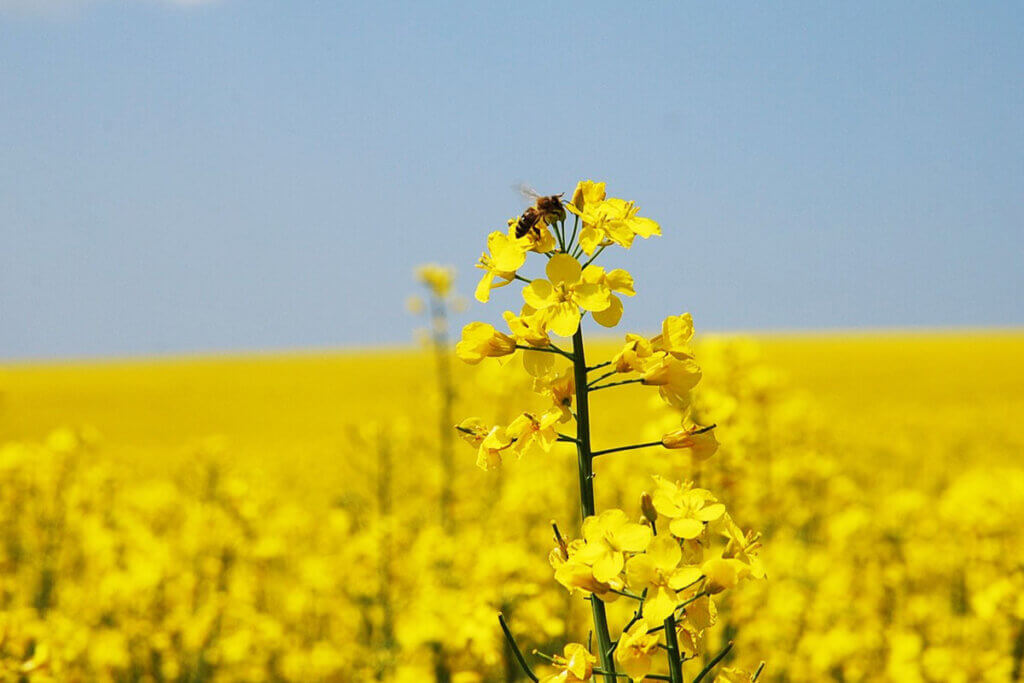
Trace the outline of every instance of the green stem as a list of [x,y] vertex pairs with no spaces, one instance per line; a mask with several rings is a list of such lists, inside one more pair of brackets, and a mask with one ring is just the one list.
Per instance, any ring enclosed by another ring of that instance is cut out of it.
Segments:
[[692,683],[698,683],[729,653],[733,646],[733,642],[731,640],[699,673]]
[[[589,403],[587,383],[587,371],[582,330],[580,325],[573,336],[573,346],[574,380],[576,389],[577,411],[578,467],[581,507],[581,514],[584,519],[595,514],[595,500],[593,482],[593,456],[591,450]],[[604,674],[606,683],[614,683],[616,677],[614,661],[610,655],[611,640],[604,603],[594,595],[590,599],[595,632],[598,642],[598,650],[602,669],[609,673]]]
[[529,679],[535,682],[539,681],[538,677],[535,675],[528,665],[509,628],[502,614],[498,615],[499,622],[513,655]]
[[593,457],[607,454],[617,452],[637,449],[656,446],[663,446],[662,441],[654,441],[652,442],[647,442],[639,444],[612,448],[596,451],[592,453]]
[[592,387],[589,387],[589,391],[596,391],[602,389],[623,385],[643,382],[643,378],[636,378],[634,379],[625,380],[614,382],[610,382],[605,384]]
[[670,615],[664,622],[665,637],[666,641],[670,680],[674,683],[683,683],[683,676],[681,655],[678,642],[676,630],[676,622],[674,616]]
[[606,373],[597,378],[590,381],[587,387],[591,387],[598,384],[602,381],[611,377],[617,374],[617,370],[613,370]]
[[536,351],[548,353],[554,353],[562,356],[572,361],[574,360],[573,355],[553,345],[546,347],[536,347],[527,345],[517,344],[514,348],[518,349]]
[[584,268],[592,263],[603,251],[607,245],[603,245],[598,248],[595,252],[583,265]]

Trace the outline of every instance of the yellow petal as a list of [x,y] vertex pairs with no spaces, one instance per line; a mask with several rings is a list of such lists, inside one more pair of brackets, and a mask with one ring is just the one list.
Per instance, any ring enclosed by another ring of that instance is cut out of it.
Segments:
[[523,297],[526,303],[535,309],[541,309],[549,306],[556,302],[555,292],[551,283],[543,279],[535,279],[523,289]]
[[628,585],[636,590],[642,590],[653,584],[657,579],[654,565],[650,558],[646,555],[638,555],[631,558],[626,564],[626,578]]
[[586,254],[591,255],[604,239],[604,232],[593,227],[585,226],[580,232],[579,239],[579,243]]
[[577,304],[585,310],[590,311],[603,311],[611,305],[611,293],[607,286],[600,284],[593,284],[585,283],[576,285],[572,290],[573,294],[573,298]]
[[523,355],[523,363],[524,367],[529,374],[534,377],[543,377],[549,373],[553,368],[555,364],[555,355],[551,353],[531,350],[524,350]]
[[606,285],[613,291],[628,296],[635,296],[634,281],[633,276],[627,271],[623,269],[613,269],[607,273],[605,280]]
[[610,305],[603,310],[594,312],[593,319],[602,326],[611,328],[617,325],[621,318],[623,311],[623,305],[620,299],[614,295],[610,295]]
[[623,568],[624,562],[622,553],[618,552],[605,552],[595,561],[592,567],[594,577],[599,581],[606,583],[617,577]]
[[548,328],[554,333],[563,337],[570,337],[574,335],[579,326],[580,320],[580,312],[576,305],[568,302],[562,302],[548,308],[550,312],[547,322]]
[[682,558],[682,554],[677,540],[668,535],[658,535],[649,545],[646,552],[654,566],[664,572],[668,572],[675,569]]
[[552,283],[557,284],[572,284],[579,281],[582,273],[582,268],[579,262],[574,258],[567,254],[557,254],[548,261],[545,272]]
[[487,271],[483,276],[476,287],[474,295],[477,300],[482,303],[486,303],[489,301],[489,297],[495,275],[492,271]]
[[627,523],[615,531],[615,541],[622,550],[630,552],[643,552],[651,541],[652,533],[650,528],[636,523]]
[[669,526],[670,532],[677,537],[685,539],[693,539],[699,537],[703,529],[703,524],[697,520],[688,518],[672,519]]
[[629,226],[634,233],[644,238],[648,238],[655,235],[661,235],[660,227],[658,223],[648,218],[636,216],[629,220]]
[[488,238],[488,246],[491,256],[493,268],[501,272],[514,272],[524,264],[526,257],[526,252],[516,241],[505,234],[496,231],[491,233]]
[[649,591],[647,599],[644,604],[644,616],[654,622],[663,622],[667,617],[673,613],[677,603],[677,596],[675,591],[662,586],[656,586]]

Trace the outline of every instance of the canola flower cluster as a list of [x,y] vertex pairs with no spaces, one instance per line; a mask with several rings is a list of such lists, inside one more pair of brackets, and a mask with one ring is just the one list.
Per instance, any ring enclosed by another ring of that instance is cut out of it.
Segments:
[[[521,355],[524,371],[532,377],[532,390],[547,402],[540,410],[522,412],[509,423],[493,425],[472,417],[457,425],[461,437],[477,449],[477,465],[485,470],[497,469],[507,457],[557,457],[552,448],[561,442],[575,446],[579,476],[578,495],[582,517],[582,538],[567,542],[554,524],[557,545],[549,554],[557,582],[590,601],[596,652],[578,642],[566,644],[562,654],[547,657],[556,670],[543,681],[589,681],[597,675],[610,683],[622,672],[633,681],[656,679],[684,683],[684,664],[704,654],[703,645],[718,595],[748,578],[764,578],[758,534],[740,529],[713,494],[688,480],[675,482],[656,477],[654,494],[643,492],[637,522],[619,507],[597,512],[594,485],[596,457],[649,447],[683,450],[695,461],[707,460],[718,448],[713,426],[692,423],[690,392],[703,376],[692,351],[693,321],[688,313],[664,319],[661,333],[651,339],[628,333],[623,348],[609,360],[587,365],[582,327],[586,314],[602,327],[615,328],[624,313],[621,297],[635,296],[633,275],[619,268],[609,270],[594,263],[608,247],[630,248],[636,239],[660,235],[660,225],[639,213],[635,203],[606,196],[605,182],[581,181],[565,205],[558,196],[538,197],[535,207],[508,222],[508,232],[492,232],[477,266],[485,272],[475,291],[477,301],[489,302],[492,290],[523,281],[521,312],[504,311],[509,334],[480,321],[466,325],[455,354],[469,364]],[[592,448],[590,394],[630,384],[656,386],[663,402],[678,411],[681,425],[652,442],[598,449]],[[636,602],[634,614],[613,640],[605,605],[622,598]],[[530,252],[545,258],[544,277],[528,278],[521,271]],[[516,659],[529,678],[537,680],[503,619],[502,626]],[[703,680],[732,647],[730,642],[696,674],[695,681]],[[752,672],[730,669],[727,675],[753,682],[762,674],[763,666]],[[551,336],[571,338],[571,350],[561,348]],[[665,659],[666,674],[656,673],[655,660]],[[571,234],[565,220],[573,214]]]

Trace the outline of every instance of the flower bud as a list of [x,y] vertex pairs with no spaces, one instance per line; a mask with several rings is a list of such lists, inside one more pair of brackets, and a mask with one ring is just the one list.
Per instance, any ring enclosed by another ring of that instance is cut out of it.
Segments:
[[491,325],[480,322],[473,322],[463,327],[462,338],[456,345],[456,355],[462,360],[470,364],[476,364],[487,357],[495,357],[508,355],[515,352],[516,343],[514,339],[498,331]]
[[661,440],[664,447],[670,449],[690,449],[692,457],[696,460],[702,461],[712,456],[718,448],[718,443],[715,437],[713,426],[701,428],[695,426],[690,428],[682,428],[664,435]]
[[640,505],[643,516],[653,525],[657,522],[658,514],[653,504],[653,500],[651,494],[645,491],[640,495]]

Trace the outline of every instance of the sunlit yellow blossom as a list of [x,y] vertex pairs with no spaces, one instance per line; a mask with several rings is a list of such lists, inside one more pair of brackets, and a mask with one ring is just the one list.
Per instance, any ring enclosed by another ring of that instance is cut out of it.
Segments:
[[508,284],[515,277],[515,271],[522,266],[526,258],[526,251],[518,241],[506,234],[495,231],[488,236],[488,252],[482,254],[476,267],[486,271],[475,291],[475,298],[479,301],[485,303],[489,300],[491,290]]
[[652,538],[651,528],[630,521],[624,511],[617,509],[610,509],[596,516],[591,516],[584,520],[583,529],[584,545],[577,554],[580,560],[590,565],[597,580],[606,582],[619,575],[625,564],[625,553],[643,552]]
[[714,433],[714,429],[696,426],[692,426],[688,428],[682,428],[666,434],[662,438],[662,443],[665,448],[672,449],[688,449],[691,455],[695,461],[702,461],[711,457],[716,451],[719,445]]
[[715,594],[727,589],[735,587],[741,580],[750,576],[750,567],[739,560],[718,557],[707,560],[701,567],[701,571],[708,579],[706,589],[710,594]]
[[658,352],[644,364],[642,383],[646,385],[655,385],[659,387],[659,392],[665,401],[676,408],[685,409],[689,404],[689,392],[701,379],[701,371],[698,365],[691,359],[680,360],[665,352]]
[[655,476],[657,488],[652,497],[654,506],[660,515],[670,518],[669,530],[674,535],[683,539],[696,539],[703,531],[705,523],[719,519],[725,512],[725,505],[719,504],[708,490],[692,487],[692,482],[682,485],[671,482],[661,477]]
[[551,409],[537,417],[530,413],[522,413],[510,423],[506,431],[511,438],[515,439],[514,450],[520,453],[525,454],[535,444],[547,453],[558,439],[556,427],[561,418],[561,412],[556,409]]
[[594,577],[592,567],[581,560],[579,556],[579,551],[584,545],[584,541],[577,539],[568,544],[565,549],[556,547],[549,553],[549,562],[555,570],[555,580],[571,592],[580,591],[598,596],[604,602],[614,602],[621,596],[616,592],[624,587],[624,583],[619,577],[615,577],[606,582],[599,581]]
[[584,282],[599,284],[607,287],[611,291],[610,298],[610,305],[602,311],[594,311],[593,316],[594,320],[605,327],[613,327],[618,324],[623,312],[623,305],[621,299],[615,294],[621,294],[632,297],[635,293],[633,277],[628,271],[621,269],[616,269],[606,272],[604,268],[594,265],[588,265],[583,269],[582,276]]
[[715,679],[716,683],[752,683],[754,674],[748,670],[735,667],[723,667],[719,672]]
[[626,337],[626,342],[623,348],[612,358],[612,366],[618,373],[637,372],[642,372],[646,361],[653,355],[653,349],[649,340],[639,335],[628,333]]
[[530,345],[538,347],[546,347],[550,345],[550,340],[543,326],[543,321],[537,310],[525,303],[519,316],[509,311],[505,311],[503,317],[507,323],[513,336],[518,340]]
[[615,652],[615,659],[622,671],[634,681],[642,680],[651,670],[653,663],[653,657],[658,651],[659,638],[657,634],[650,634],[646,632],[652,627],[646,619],[639,619],[629,630],[622,634]]
[[636,555],[629,559],[626,565],[626,583],[636,592],[648,590],[644,606],[644,616],[654,622],[659,623],[672,614],[679,601],[677,592],[700,579],[701,571],[696,567],[679,567],[682,557],[678,540],[665,534],[655,537],[649,544],[645,553]]
[[466,325],[462,331],[462,339],[456,345],[456,356],[468,364],[477,364],[485,358],[505,356],[515,352],[516,343],[514,339],[498,331],[491,325],[480,322],[473,322]]
[[725,514],[722,532],[728,540],[727,544],[721,555],[725,558],[733,558],[745,564],[749,569],[752,578],[761,579],[765,578],[766,571],[760,559],[757,555],[761,547],[760,534],[750,531],[744,533],[728,514]]
[[579,181],[573,193],[570,210],[575,213],[584,211],[589,207],[593,207],[604,201],[606,197],[606,182]]
[[572,367],[567,367],[564,371],[535,378],[533,388],[535,392],[550,399],[553,405],[561,414],[561,422],[569,422],[573,417],[571,408],[575,394],[575,381]]
[[579,683],[591,680],[594,666],[597,662],[597,657],[590,653],[581,643],[568,643],[563,649],[563,655],[554,655],[553,667],[561,670],[541,679],[541,683]]
[[691,313],[685,313],[679,316],[671,316],[665,319],[662,324],[662,333],[651,339],[652,346],[655,350],[664,351],[681,360],[694,358],[690,345],[694,332],[694,327]]
[[[524,345],[540,348],[550,347],[550,340],[544,327],[542,316],[534,309],[525,303],[518,317],[510,311],[505,311],[503,316],[516,340]],[[542,377],[550,373],[555,366],[556,358],[554,354],[541,351],[535,351],[527,349],[523,353],[523,366],[532,377]]]
[[428,287],[434,295],[441,298],[445,298],[449,295],[454,279],[454,269],[448,266],[442,266],[438,264],[432,263],[419,266],[415,272],[417,279]]
[[516,226],[521,217],[517,216],[508,220],[508,235],[527,251],[533,251],[539,253],[547,253],[553,250],[557,247],[557,243],[550,229],[544,220],[538,221],[535,226],[535,230],[530,231],[520,238],[515,237]]
[[474,447],[478,448],[492,428],[479,418],[475,417],[471,417],[463,420],[455,427],[458,434],[462,439]]
[[582,182],[574,194],[574,201],[566,207],[579,217],[584,225],[579,236],[579,244],[587,254],[591,254],[600,246],[614,243],[627,248],[631,246],[634,238],[638,235],[645,238],[661,234],[659,225],[653,220],[639,216],[635,203],[616,198],[597,199],[604,196],[604,183],[590,185],[583,189]]
[[603,311],[611,305],[611,291],[606,284],[583,281],[583,270],[579,262],[569,254],[557,254],[548,261],[545,271],[549,279],[536,279],[523,289],[524,300],[541,314],[546,328],[563,337],[571,337],[579,326],[581,316],[580,308],[587,311]]

